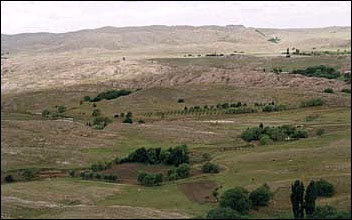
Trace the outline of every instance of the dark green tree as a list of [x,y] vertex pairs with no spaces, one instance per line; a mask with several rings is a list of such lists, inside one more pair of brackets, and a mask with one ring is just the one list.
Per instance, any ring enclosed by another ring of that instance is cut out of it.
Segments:
[[292,210],[293,208],[294,219],[303,219],[304,215],[303,199],[304,193],[304,186],[302,182],[298,180],[297,179],[291,187],[291,191],[292,189],[290,200],[291,198]]
[[315,202],[317,197],[317,193],[316,186],[314,181],[311,181],[308,186],[306,190],[304,201],[304,206],[305,212],[307,216],[311,216],[314,212],[315,208]]

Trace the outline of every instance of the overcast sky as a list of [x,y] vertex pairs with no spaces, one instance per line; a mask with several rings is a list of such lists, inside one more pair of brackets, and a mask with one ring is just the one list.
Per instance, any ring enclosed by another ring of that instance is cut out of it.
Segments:
[[118,27],[131,26],[158,25],[192,25],[196,26],[205,25],[219,25],[240,24],[251,27],[290,28],[338,26],[351,26],[351,1],[329,2],[324,1],[312,2],[243,2],[239,1],[235,2],[141,2],[134,1],[110,2],[13,2],[1,1],[1,33],[8,34],[12,34],[28,32],[52,32],[56,33],[103,27],[104,26],[114,26]]

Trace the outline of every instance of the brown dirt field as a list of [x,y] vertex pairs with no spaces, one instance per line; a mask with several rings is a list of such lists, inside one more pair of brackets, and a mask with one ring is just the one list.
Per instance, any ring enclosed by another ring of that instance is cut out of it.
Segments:
[[191,201],[199,203],[211,203],[215,202],[215,200],[212,196],[211,194],[213,189],[217,187],[217,184],[213,181],[205,180],[201,180],[199,181],[186,183],[178,184],[178,188],[188,197]]
[[138,184],[137,179],[139,172],[143,170],[147,172],[148,173],[163,173],[164,176],[166,176],[167,172],[171,167],[172,166],[158,165],[148,165],[137,163],[127,163],[125,164],[113,165],[111,169],[106,170],[100,173],[107,174],[116,174],[121,181],[125,183],[136,184]]

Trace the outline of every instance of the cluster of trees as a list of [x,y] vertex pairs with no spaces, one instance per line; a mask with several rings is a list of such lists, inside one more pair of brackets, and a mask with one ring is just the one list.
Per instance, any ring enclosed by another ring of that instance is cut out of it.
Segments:
[[136,150],[128,155],[128,157],[122,159],[116,158],[115,162],[118,164],[129,162],[135,162],[151,164],[158,164],[162,163],[167,165],[171,165],[178,166],[181,164],[185,163],[189,163],[189,153],[187,145],[181,145],[173,148],[171,146],[169,149],[165,150],[161,150],[161,148],[151,148],[147,149],[143,147]]
[[85,180],[93,180],[93,179],[97,180],[101,180],[113,182],[116,182],[118,179],[117,175],[113,174],[104,174],[88,172],[81,172],[80,175],[81,178]]
[[309,67],[305,69],[300,69],[294,70],[290,73],[293,74],[299,74],[304,75],[310,77],[321,77],[331,79],[335,79],[339,77],[340,77],[340,72],[331,67],[328,67],[324,65],[321,65],[317,66]]
[[186,178],[190,176],[190,165],[186,163],[182,163],[184,164],[180,164],[178,167],[168,170],[167,175],[167,179],[170,181],[174,181],[180,179]]
[[272,193],[268,185],[265,184],[251,192],[241,187],[237,187],[228,190],[223,193],[220,199],[219,207],[215,209],[210,210],[207,214],[207,219],[238,219],[247,218],[246,214],[247,215],[251,208],[255,208],[259,206],[267,206],[269,201],[272,197]]
[[323,100],[320,98],[315,98],[305,101],[301,102],[300,106],[303,107],[307,107],[322,106],[323,104]]
[[255,140],[260,140],[261,143],[264,144],[269,140],[278,141],[282,141],[288,138],[291,139],[307,138],[309,133],[305,130],[299,130],[295,127],[291,125],[284,125],[276,127],[270,127],[268,126],[264,127],[262,123],[257,127],[247,128],[246,130],[242,132],[241,137],[244,140],[249,142]]
[[163,174],[159,173],[155,174],[152,173],[140,172],[137,178],[138,183],[139,183],[144,186],[152,186],[161,185],[161,184],[163,181]]
[[204,173],[219,173],[220,169],[218,165],[215,164],[210,162],[206,162],[202,167],[203,174]]
[[103,92],[99,93],[96,97],[92,98],[89,96],[85,96],[83,99],[83,101],[96,102],[98,102],[104,99],[108,100],[117,98],[121,96],[125,96],[131,94],[129,93],[133,93],[132,92],[128,90],[110,90],[106,92]]
[[[334,192],[334,188],[333,185],[324,180],[320,180],[316,182],[311,180],[306,190],[302,181],[296,180],[291,187],[291,196],[290,196],[292,207],[293,214],[295,219],[303,219],[305,214],[308,218],[312,218],[314,219],[318,217],[323,213],[326,208],[316,208],[315,202],[318,196],[332,196]],[[337,214],[336,211],[332,214]]]

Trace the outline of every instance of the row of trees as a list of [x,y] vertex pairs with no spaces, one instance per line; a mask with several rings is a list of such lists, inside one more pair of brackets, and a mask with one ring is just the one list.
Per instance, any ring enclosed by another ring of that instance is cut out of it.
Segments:
[[267,140],[278,141],[282,141],[288,138],[288,139],[292,139],[307,138],[309,133],[305,130],[300,130],[295,127],[291,125],[284,125],[276,127],[272,127],[266,126],[266,127],[261,123],[258,127],[248,128],[244,131],[242,132],[241,137],[244,140],[249,142],[255,140],[260,140],[260,142],[264,144]]
[[81,178],[85,180],[93,180],[93,179],[97,180],[101,180],[113,182],[116,182],[118,179],[117,175],[113,174],[104,174],[88,172],[81,172],[80,175]]
[[131,94],[129,93],[133,93],[132,92],[128,90],[110,90],[108,91],[99,93],[96,97],[92,98],[89,96],[84,96],[83,101],[96,102],[98,102],[104,99],[108,100],[117,98],[121,96],[125,96]]

